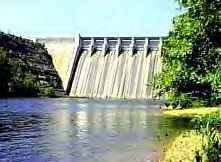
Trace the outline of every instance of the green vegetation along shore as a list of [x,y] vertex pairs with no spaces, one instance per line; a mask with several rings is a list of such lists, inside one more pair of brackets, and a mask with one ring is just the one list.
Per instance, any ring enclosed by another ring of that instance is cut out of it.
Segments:
[[168,37],[165,38],[163,42],[162,55],[162,61],[163,65],[162,72],[156,77],[154,86],[157,90],[159,95],[163,95],[166,94],[168,101],[167,105],[174,107],[172,108],[181,107],[191,107],[195,101],[200,102],[205,106],[216,106],[221,104],[221,29],[221,4],[219,0],[174,0],[179,4],[181,12],[178,16],[174,17],[171,31],[169,33]]
[[175,118],[190,119],[189,125],[191,129],[184,131],[180,134],[172,139],[167,145],[163,158],[161,161],[166,162],[194,162],[192,161],[201,162],[219,162],[221,159],[221,110],[220,106],[215,108],[195,108],[179,110],[164,110],[163,113],[164,117]]
[[[173,140],[167,147],[163,161],[170,162],[199,162],[203,161],[216,162],[221,162],[221,113],[220,109],[221,101],[221,30],[221,4],[219,0],[174,0],[178,3],[181,13],[173,19],[172,29],[170,31],[168,37],[165,38],[163,42],[162,53],[162,72],[157,76],[155,76],[154,84],[153,84],[159,95],[166,95],[167,100],[166,107],[179,110],[165,110],[163,114],[166,116],[176,118],[188,119],[189,123],[191,129],[183,132],[175,138]],[[190,107],[194,107],[197,106],[198,108],[187,109]],[[198,107],[203,106],[203,108]]]

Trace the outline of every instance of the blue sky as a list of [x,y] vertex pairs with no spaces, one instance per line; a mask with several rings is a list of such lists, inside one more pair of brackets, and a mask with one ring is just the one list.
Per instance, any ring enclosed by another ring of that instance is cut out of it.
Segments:
[[166,36],[171,25],[171,21],[174,16],[178,14],[177,6],[173,0],[5,0],[1,1],[0,10],[0,29],[7,32],[8,30],[12,33],[24,36],[73,36],[79,33],[83,36]]

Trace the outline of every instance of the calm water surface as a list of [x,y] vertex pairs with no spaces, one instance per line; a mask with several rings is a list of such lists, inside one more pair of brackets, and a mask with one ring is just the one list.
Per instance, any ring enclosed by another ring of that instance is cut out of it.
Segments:
[[156,161],[163,144],[167,139],[177,131],[183,128],[183,124],[176,121],[167,119],[160,117],[159,103],[155,103],[150,101],[112,101],[64,98],[50,99],[28,98],[30,99],[21,98],[17,99],[0,99],[0,161],[16,161],[20,162],[25,161],[33,161],[72,162],[141,162]]

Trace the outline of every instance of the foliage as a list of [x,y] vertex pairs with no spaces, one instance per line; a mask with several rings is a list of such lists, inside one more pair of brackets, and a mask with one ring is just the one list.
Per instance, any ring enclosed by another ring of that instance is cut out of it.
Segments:
[[194,127],[198,130],[205,129],[203,128],[207,128],[214,129],[212,128],[221,129],[221,111],[217,110],[219,111],[216,111],[210,114],[204,115],[206,116],[201,116],[193,119],[192,122],[194,123]]
[[191,122],[189,123],[192,130],[183,131],[179,136],[175,137],[172,141],[167,147],[163,161],[191,161],[197,161],[196,159],[203,161],[210,162],[217,162],[221,160],[221,121],[221,111],[219,107],[215,108],[195,108],[179,110],[163,110],[164,117],[165,116],[173,117],[183,119],[189,118]]
[[55,96],[55,92],[54,88],[47,84],[43,85],[45,86],[40,86],[39,89],[41,95],[45,96],[54,97]]
[[33,74],[24,69],[20,64],[16,62],[11,60],[9,62],[9,58],[7,56],[7,52],[0,48],[0,97],[13,96],[21,96],[30,97],[37,96],[40,94],[46,96],[53,96],[55,95],[54,88],[50,85],[47,83],[40,83],[40,81],[37,74]]
[[169,34],[169,36],[164,40],[162,52],[163,70],[155,79],[154,88],[157,89],[160,95],[167,94],[168,102],[174,107],[180,106],[181,107],[187,107],[192,105],[193,101],[198,100],[202,100],[204,105],[217,105],[221,103],[221,38],[221,15],[221,2],[218,0],[176,0],[184,11],[184,12],[173,19],[173,27]]
[[202,117],[196,118],[192,121],[196,129],[202,134],[203,134],[204,138],[206,138],[206,142],[204,145],[205,150],[204,151],[207,156],[209,160],[215,162],[221,160],[221,138],[221,111],[218,111],[214,113],[213,114]]
[[21,67],[18,66],[20,65],[13,63],[15,64],[11,65],[11,71],[10,69],[11,75],[11,77],[10,82],[12,87],[11,88],[11,94],[15,96],[37,96],[37,95],[39,91],[38,87],[39,83],[38,78],[36,75],[31,74],[25,75],[25,74]]

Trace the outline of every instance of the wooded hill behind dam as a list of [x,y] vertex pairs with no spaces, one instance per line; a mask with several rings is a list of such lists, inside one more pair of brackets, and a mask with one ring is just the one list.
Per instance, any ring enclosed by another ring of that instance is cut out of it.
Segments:
[[154,98],[155,93],[150,85],[153,80],[154,75],[161,71],[161,62],[160,58],[162,42],[162,38],[158,37],[82,37],[78,36],[74,38],[41,38],[35,39],[36,42],[44,44],[48,51],[48,53],[52,56],[54,65],[63,83],[64,90],[68,95],[76,97],[105,98],[115,98],[138,99]]

